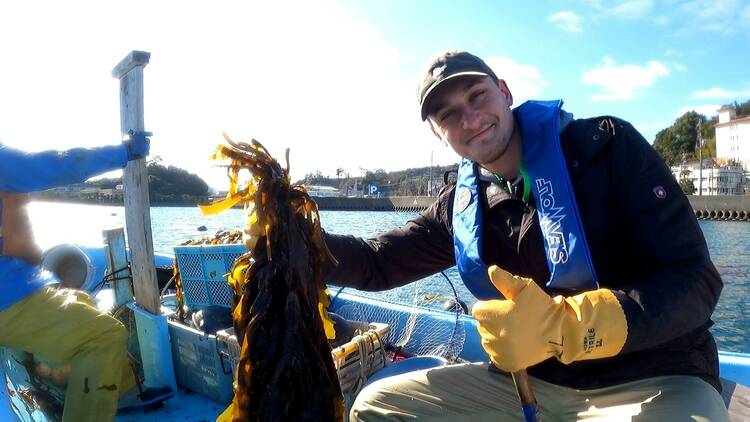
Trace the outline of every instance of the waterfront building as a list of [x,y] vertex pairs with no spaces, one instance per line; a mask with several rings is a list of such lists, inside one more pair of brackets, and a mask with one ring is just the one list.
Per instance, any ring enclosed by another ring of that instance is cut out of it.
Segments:
[[725,105],[718,110],[719,120],[715,126],[716,142],[716,155],[719,160],[723,160],[730,163],[733,162],[741,165],[747,176],[750,171],[750,116],[746,116],[737,118],[734,106],[730,105]]
[[339,197],[343,196],[342,192],[338,189],[333,187],[327,186],[311,185],[305,186],[308,193],[311,197]]
[[[695,195],[742,195],[748,193],[748,178],[741,167],[736,165],[722,165],[719,160],[707,159],[703,161],[702,172],[698,161],[671,167],[672,173],[678,181],[684,179],[691,180],[695,188]],[[699,178],[702,173],[703,182],[699,184]],[[699,185],[702,190],[699,194]]]

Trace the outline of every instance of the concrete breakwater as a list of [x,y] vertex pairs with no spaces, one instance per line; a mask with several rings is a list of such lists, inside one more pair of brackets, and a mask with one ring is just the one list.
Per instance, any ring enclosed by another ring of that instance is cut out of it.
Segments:
[[742,195],[740,196],[687,196],[690,202],[695,214],[698,219],[713,220],[727,220],[750,221],[750,195]]
[[353,197],[315,197],[314,199],[320,210],[338,210],[361,211],[412,211],[417,212],[425,209],[435,201],[435,197],[402,196],[404,197],[391,197],[375,198]]
[[[417,212],[423,210],[432,204],[436,198],[432,197],[403,196],[403,197],[365,198],[331,197],[316,197],[315,200],[321,210],[377,211],[410,211]],[[750,221],[750,195],[742,196],[687,196],[697,218],[709,220],[727,220]]]

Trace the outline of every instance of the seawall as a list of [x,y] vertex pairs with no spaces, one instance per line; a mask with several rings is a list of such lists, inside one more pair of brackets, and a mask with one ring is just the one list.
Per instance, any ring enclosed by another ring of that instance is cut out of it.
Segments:
[[417,212],[426,208],[434,202],[436,198],[430,197],[406,196],[402,197],[365,198],[345,197],[315,197],[314,199],[320,210],[338,210],[361,211],[413,211]]
[[[417,212],[426,208],[434,202],[435,198],[431,197],[404,196],[403,197],[367,198],[357,198],[339,197],[329,198],[318,197],[314,198],[321,210],[377,211],[412,211]],[[750,195],[742,196],[687,196],[697,219],[750,221]]]
[[714,220],[727,220],[750,221],[750,195],[732,196],[693,196],[688,197],[695,214],[698,219]]

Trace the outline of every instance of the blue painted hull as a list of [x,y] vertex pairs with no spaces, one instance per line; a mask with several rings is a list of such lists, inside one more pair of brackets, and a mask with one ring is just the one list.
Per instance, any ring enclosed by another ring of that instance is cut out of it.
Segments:
[[[424,309],[416,309],[410,306],[369,299],[361,296],[345,293],[340,293],[331,304],[331,311],[342,314],[345,318],[353,316],[347,314],[347,309],[356,308],[358,314],[364,313],[371,314],[383,313],[386,308],[391,311],[389,316],[398,325],[404,325],[411,314],[416,312],[421,314],[416,327],[413,332],[411,341],[418,343],[423,340],[422,336],[430,336],[437,332],[451,332],[450,327],[457,324],[456,313]],[[750,354],[719,351],[720,373],[722,378],[741,384],[750,386]],[[468,361],[489,361],[488,357],[482,348],[477,330],[477,322],[470,315],[460,315],[457,322],[462,325],[465,338],[459,357]],[[423,330],[418,329],[420,324],[431,328]],[[418,344],[413,347],[418,349]]]

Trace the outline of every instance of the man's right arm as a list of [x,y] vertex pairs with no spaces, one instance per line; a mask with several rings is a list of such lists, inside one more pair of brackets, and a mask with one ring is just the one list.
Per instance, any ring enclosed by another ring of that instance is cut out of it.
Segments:
[[34,265],[41,264],[41,250],[34,242],[32,233],[30,220],[26,208],[29,199],[27,194],[20,194],[4,192],[0,191],[0,199],[2,202],[2,218],[3,236],[1,244],[2,248],[1,254],[5,256],[11,256],[22,259]]
[[334,257],[339,261],[339,265],[327,272],[326,281],[335,285],[353,287],[361,290],[378,291],[398,287],[449,268],[455,264],[452,235],[446,220],[449,216],[447,204],[451,202],[452,194],[445,192],[434,204],[400,228],[392,230],[374,238],[366,239],[343,235],[325,234],[324,238]]

